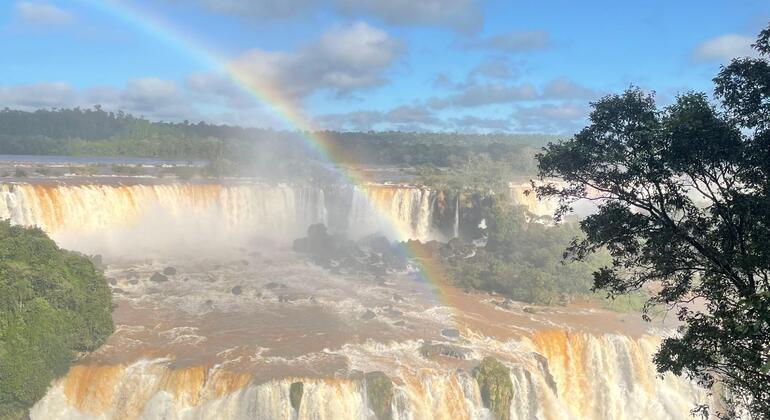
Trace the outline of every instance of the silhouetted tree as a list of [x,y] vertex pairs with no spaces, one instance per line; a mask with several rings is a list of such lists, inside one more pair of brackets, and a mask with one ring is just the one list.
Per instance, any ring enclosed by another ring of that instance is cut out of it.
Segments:
[[770,65],[770,26],[761,33],[755,46],[760,57],[733,60],[714,80],[721,107],[712,105],[704,94],[689,93],[679,96],[674,104],[659,111],[652,96],[633,88],[620,95],[608,96],[594,103],[589,125],[570,140],[548,145],[538,157],[541,181],[557,177],[567,182],[565,187],[547,181],[535,189],[540,197],[557,197],[561,203],[557,218],[568,212],[572,203],[581,199],[597,200],[598,211],[581,222],[586,239],[574,241],[566,254],[577,261],[601,249],[609,249],[613,262],[594,273],[594,288],[615,296],[654,284],[652,302],[668,305],[682,322],[677,335],[664,339],[654,359],[659,371],[689,376],[708,389],[718,382],[727,390],[724,394],[728,404],[720,416],[731,417],[743,414],[758,418],[770,418]]

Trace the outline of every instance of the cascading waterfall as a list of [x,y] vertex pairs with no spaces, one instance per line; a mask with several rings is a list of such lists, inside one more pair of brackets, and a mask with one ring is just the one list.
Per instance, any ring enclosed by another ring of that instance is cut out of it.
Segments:
[[[325,377],[312,369],[295,377],[256,377],[243,363],[276,363],[258,353],[209,364],[211,359],[178,365],[173,352],[165,352],[165,344],[158,344],[160,352],[138,355],[119,362],[85,360],[73,367],[65,377],[54,382],[45,397],[30,411],[33,419],[132,419],[136,418],[181,419],[373,419],[374,415],[366,381],[353,370],[382,370],[394,383],[390,409],[395,419],[492,419],[471,369],[486,355],[498,359],[509,369],[513,390],[510,406],[510,419],[685,419],[695,405],[707,402],[705,393],[690,382],[668,375],[659,379],[651,360],[660,339],[650,336],[569,332],[569,328],[520,332],[507,340],[468,333],[448,344],[461,346],[468,359],[436,359],[420,354],[421,336],[398,341],[392,337],[408,333],[402,326],[379,323],[371,328],[393,334],[371,346],[352,340],[310,355],[334,355],[348,361],[347,368]],[[309,224],[320,222],[356,237],[380,231],[398,239],[429,239],[434,236],[433,213],[438,194],[426,188],[378,185],[353,188],[321,188],[281,184],[198,185],[194,184],[121,185],[99,184],[62,185],[17,183],[0,185],[0,216],[16,224],[41,226],[66,248],[109,254],[112,246],[120,257],[127,254],[125,246],[134,247],[136,257],[147,258],[147,249],[175,249],[202,242],[213,248],[193,255],[212,256],[224,241],[233,242],[240,236],[258,236],[287,241],[301,235]],[[176,301],[187,313],[201,315],[220,307],[230,316],[245,308],[266,308],[302,319],[301,304],[315,309],[324,295],[319,289],[303,303],[287,303],[292,297],[276,296],[277,302],[266,300],[274,292],[257,292],[253,273],[237,279],[244,287],[243,295],[235,296],[232,286],[213,275],[199,307],[193,295],[200,283],[177,295],[163,295],[163,306]],[[395,306],[433,321],[437,307],[415,307],[412,295],[400,304],[380,289],[388,285],[337,284],[342,280],[334,278],[331,296],[338,296],[337,288],[366,288],[365,301],[383,295],[388,305],[377,310],[377,323],[389,313],[404,316]],[[136,295],[139,302],[148,303],[149,289],[158,294],[179,282],[179,278],[157,286],[150,281],[122,279],[116,296],[126,305],[126,291]],[[328,311],[347,311],[354,302],[352,298],[309,314],[328,316]],[[292,406],[291,383],[304,383],[300,406]],[[460,197],[456,197],[453,234],[459,236]],[[318,272],[310,272],[311,283],[302,278],[298,283],[318,285]],[[359,313],[341,312],[341,320],[358,319]],[[417,286],[410,284],[406,292],[398,290],[399,302]],[[196,278],[191,275],[177,286],[191,285]],[[88,248],[92,238],[101,239]]]
[[[260,236],[286,242],[303,235],[308,225],[315,223],[325,223],[337,231],[347,232],[355,237],[381,232],[396,240],[416,239],[427,240],[433,236],[431,223],[433,194],[430,190],[411,187],[379,186],[356,187],[351,194],[334,194],[333,198],[348,200],[341,203],[330,202],[323,188],[282,184],[212,185],[183,184],[133,185],[92,184],[65,185],[0,184],[0,218],[9,219],[15,224],[40,227],[69,246],[67,234],[77,235],[80,242],[91,233],[103,235],[129,228],[149,238],[160,232],[162,236],[198,240],[204,237],[232,241],[243,235]],[[332,221],[330,215],[337,213],[348,215],[343,221]],[[121,242],[140,241],[137,237],[121,238]]]
[[[260,382],[244,374],[236,374],[218,367],[171,369],[166,360],[143,360],[124,366],[74,366],[65,378],[56,382],[46,396],[32,410],[32,419],[63,418],[93,419],[101,418],[220,419],[374,419],[364,380],[352,378],[290,378]],[[633,338],[616,334],[595,335],[560,331],[545,331],[515,343],[479,342],[474,350],[480,353],[491,351],[509,367],[513,390],[510,411],[510,419],[685,419],[695,403],[705,402],[705,394],[693,384],[669,375],[659,379],[650,358],[659,340],[652,337]],[[388,373],[395,384],[390,407],[395,419],[491,419],[490,411],[484,406],[479,387],[469,370],[442,369],[434,365],[411,366],[401,364]],[[290,399],[290,384],[303,381],[304,389],[299,408],[293,408]]]

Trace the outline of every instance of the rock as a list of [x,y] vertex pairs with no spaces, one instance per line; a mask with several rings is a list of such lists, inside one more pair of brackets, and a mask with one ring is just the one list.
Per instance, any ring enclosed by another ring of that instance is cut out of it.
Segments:
[[174,267],[168,266],[170,267],[165,267],[163,270],[163,274],[167,276],[171,276],[176,275],[177,271],[178,270]]
[[237,295],[241,295],[242,293],[242,287],[238,285],[238,286],[233,287],[231,290],[232,294]]
[[369,310],[367,310],[361,317],[361,319],[366,320],[370,320],[375,318],[376,316],[376,315],[373,311]]
[[157,282],[164,282],[168,281],[168,277],[158,272],[156,272],[150,277],[150,281]]
[[439,356],[448,357],[463,360],[467,359],[467,350],[460,347],[447,344],[440,344],[424,343],[420,349],[420,353],[423,357],[428,358]]
[[369,372],[364,375],[365,384],[369,406],[374,413],[377,420],[389,420],[393,418],[391,408],[393,400],[393,384],[390,378],[382,372],[378,371],[374,372]]
[[279,288],[282,289],[286,288],[286,285],[280,283],[274,282],[270,282],[264,285],[264,287],[267,289],[275,289]]
[[510,372],[508,368],[493,357],[486,357],[473,371],[473,376],[477,381],[485,407],[489,408],[493,416],[497,420],[510,420],[510,406],[513,395],[513,386],[510,376]]
[[548,362],[547,358],[543,356],[538,353],[532,352],[531,354],[537,361],[540,366],[541,371],[544,373],[546,384],[550,387],[554,394],[558,396],[557,385],[550,371]]
[[107,279],[109,284],[111,285],[115,285],[117,284],[117,280],[114,278],[109,278]]
[[103,262],[102,256],[98,254],[90,256],[90,259],[93,264],[97,270],[103,271],[107,268],[105,264]]
[[302,382],[295,382],[290,385],[290,392],[289,394],[291,406],[298,412],[300,407],[303,391],[304,386]]
[[286,295],[279,295],[278,298],[279,303],[288,303],[297,300],[297,298],[292,296]]
[[210,283],[213,283],[217,281],[217,278],[214,276],[210,274],[203,280]]
[[392,317],[398,317],[402,315],[402,312],[398,310],[391,307],[388,307],[384,309],[385,313]]
[[204,302],[207,305],[211,305],[213,304],[213,300],[209,299]]
[[368,248],[373,252],[380,254],[384,254],[389,253],[392,251],[391,243],[385,236],[377,234],[373,234],[365,237],[358,241],[358,245]]
[[530,307],[524,307],[523,310],[523,312],[530,314],[536,314],[537,312],[534,308]]
[[354,369],[348,372],[347,378],[351,380],[363,381],[364,379],[364,374],[362,371]]
[[123,289],[115,287],[116,288],[112,288],[112,292],[116,294],[122,294],[126,292]]
[[441,333],[444,336],[448,338],[458,338],[460,335],[458,330],[456,329],[443,329]]
[[133,285],[137,285],[139,282],[139,280],[137,279],[132,279],[128,281],[128,284]]
[[401,320],[396,322],[392,325],[399,327],[404,327],[406,326],[406,322],[403,320]]
[[401,302],[405,299],[403,297],[396,293],[394,293],[392,297],[392,299],[396,302]]
[[136,271],[132,270],[129,270],[124,273],[126,277],[126,278],[131,279],[140,277],[139,276],[139,275]]

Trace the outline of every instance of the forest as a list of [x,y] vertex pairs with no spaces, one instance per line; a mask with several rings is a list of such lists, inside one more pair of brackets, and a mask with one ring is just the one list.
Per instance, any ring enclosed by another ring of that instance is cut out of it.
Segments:
[[307,133],[211,124],[203,122],[189,123],[154,122],[122,112],[108,112],[97,106],[92,109],[43,109],[32,112],[9,109],[0,110],[0,154],[59,155],[70,156],[120,156],[207,160],[215,165],[243,168],[261,165],[272,166],[301,159],[323,160],[323,156],[309,147],[303,137],[323,138],[329,144],[327,148],[345,150],[344,155],[335,156],[336,163],[410,167],[424,165],[439,167],[451,167],[481,156],[493,161],[504,161],[519,172],[534,173],[535,167],[533,157],[538,147],[555,140],[555,136],[520,134],[474,134],[395,132],[341,132],[327,131]]
[[103,275],[88,258],[73,252],[62,250],[40,229],[11,226],[8,221],[0,221],[0,419],[27,419],[27,410],[45,393],[53,379],[65,374],[78,353],[96,350],[113,331],[111,293]]

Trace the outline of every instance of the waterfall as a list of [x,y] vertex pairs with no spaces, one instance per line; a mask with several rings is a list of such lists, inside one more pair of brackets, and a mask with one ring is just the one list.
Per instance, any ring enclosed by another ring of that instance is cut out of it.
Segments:
[[[258,381],[246,374],[215,367],[169,368],[169,360],[156,360],[142,360],[124,366],[75,365],[63,379],[56,381],[47,394],[32,410],[32,418],[123,419],[146,418],[163,419],[374,419],[368,404],[365,385],[360,378],[293,378]],[[496,348],[488,348],[489,341],[474,343],[478,352],[491,351],[509,367],[513,391],[510,409],[510,419],[685,419],[695,404],[705,402],[705,393],[690,382],[669,375],[659,378],[650,360],[659,340],[648,336],[637,338],[616,334],[597,335],[559,331],[545,331],[513,343],[496,343]],[[418,366],[402,365],[390,373],[394,386],[391,410],[395,419],[491,419],[490,412],[484,405],[478,385],[468,370],[434,365]],[[305,386],[298,411],[292,406],[289,397],[290,384],[298,380]],[[415,356],[403,355],[404,364]]]
[[[94,241],[113,246],[132,243],[151,248],[166,245],[173,247],[192,242],[233,243],[257,236],[285,243],[303,235],[310,224],[325,223],[333,231],[344,232],[355,238],[378,232],[384,233],[394,240],[418,239],[427,240],[435,236],[432,227],[432,201],[436,195],[430,190],[416,187],[375,185],[352,188],[352,193],[327,194],[323,188],[283,184],[244,184],[234,185],[212,184],[167,184],[145,185],[94,184],[66,185],[21,184],[0,184],[0,218],[8,219],[15,224],[40,227],[68,246],[80,249],[78,245],[88,244],[88,237],[100,237]],[[331,220],[339,214],[347,215],[344,220]]]

